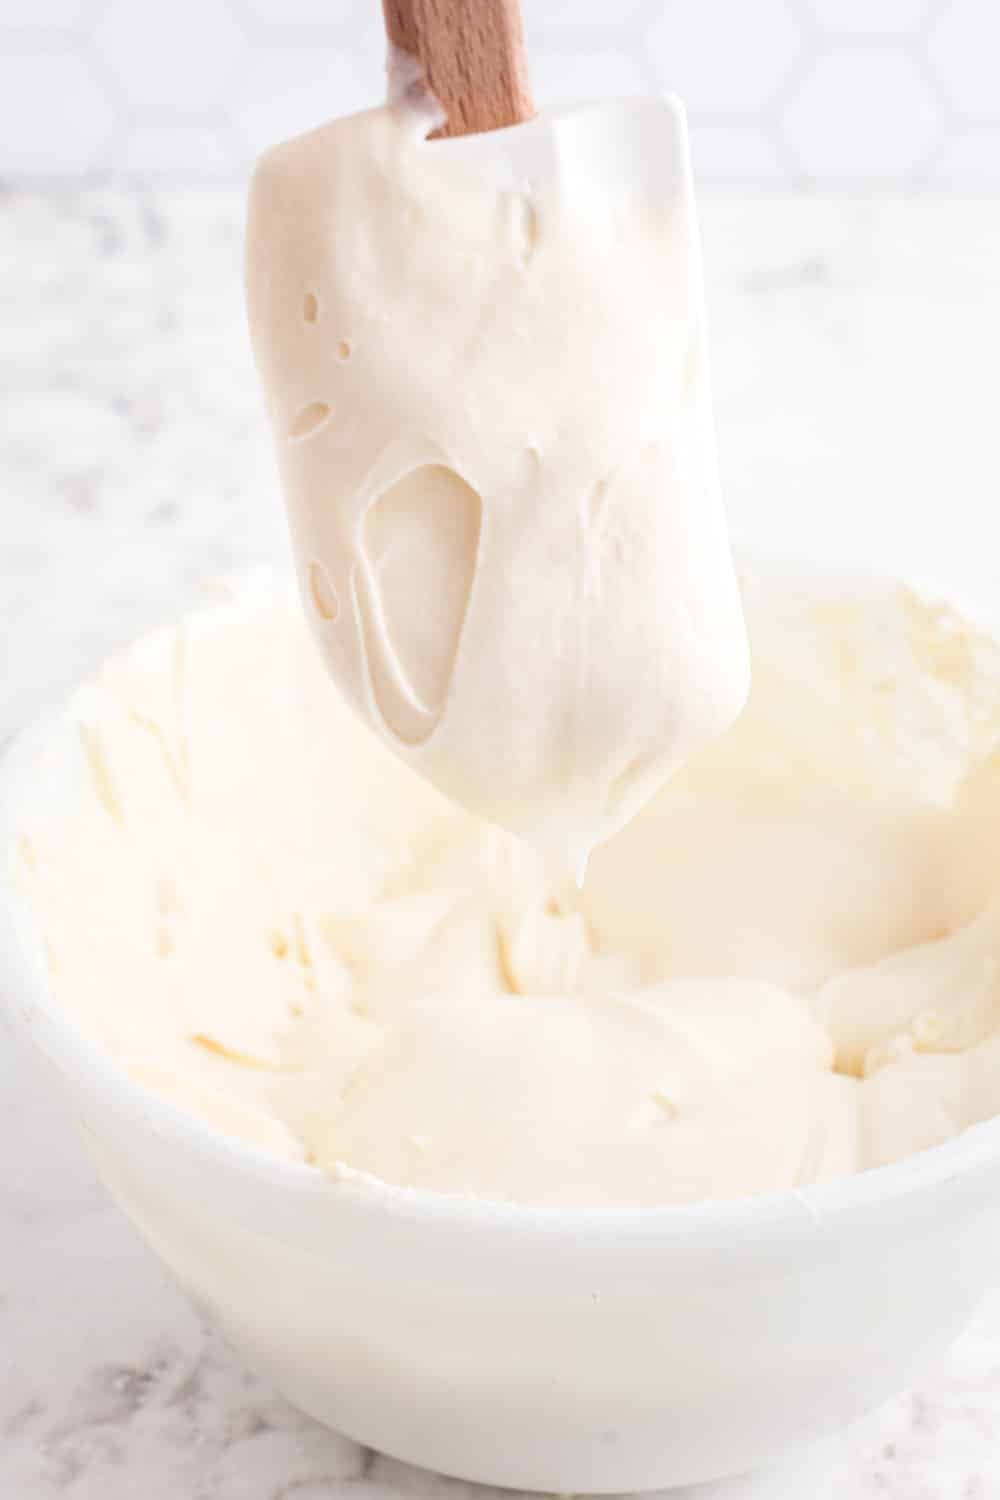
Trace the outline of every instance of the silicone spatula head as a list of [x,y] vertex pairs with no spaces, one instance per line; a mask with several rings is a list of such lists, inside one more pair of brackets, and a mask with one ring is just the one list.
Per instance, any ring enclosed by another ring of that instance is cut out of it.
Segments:
[[248,298],[254,345],[272,417],[307,613],[335,681],[357,710],[401,757],[455,800],[580,864],[588,848],[623,825],[679,763],[736,717],[748,688],[747,646],[717,480],[697,237],[683,111],[671,99],[649,98],[581,107],[479,135],[430,142],[427,110],[411,100],[337,122],[267,153],[254,176],[248,230]]

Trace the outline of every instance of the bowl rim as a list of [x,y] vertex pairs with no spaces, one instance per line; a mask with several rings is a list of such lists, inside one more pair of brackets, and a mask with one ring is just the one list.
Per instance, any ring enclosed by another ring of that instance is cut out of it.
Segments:
[[[13,865],[24,791],[38,777],[40,756],[51,738],[69,720],[69,699],[17,730],[0,753],[0,966],[10,983],[0,987],[0,1011],[19,1023],[56,1071],[162,1141],[177,1144],[188,1156],[226,1170],[246,1185],[258,1184],[294,1199],[343,1204],[368,1215],[495,1238],[546,1240],[567,1248],[582,1243],[664,1249],[670,1242],[738,1256],[742,1245],[758,1250],[797,1231],[812,1234],[872,1221],[900,1224],[908,1217],[920,1222],[943,1219],[947,1205],[981,1204],[987,1183],[1000,1187],[1000,1114],[970,1127],[948,1141],[890,1163],[829,1181],[738,1197],[656,1205],[607,1204],[575,1207],[522,1203],[392,1184],[347,1167],[335,1176],[305,1162],[289,1160],[223,1132],[143,1087],[122,1069],[62,1009],[49,982],[38,925],[15,881]],[[880,575],[858,568],[853,576],[872,580]]]

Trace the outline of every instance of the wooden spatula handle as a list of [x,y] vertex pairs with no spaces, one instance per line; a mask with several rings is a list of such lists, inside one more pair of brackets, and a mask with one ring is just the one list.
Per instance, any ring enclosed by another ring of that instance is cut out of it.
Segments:
[[383,0],[386,28],[390,42],[420,60],[428,86],[447,114],[447,122],[440,134],[464,135],[497,129],[530,119],[534,115],[519,0]]

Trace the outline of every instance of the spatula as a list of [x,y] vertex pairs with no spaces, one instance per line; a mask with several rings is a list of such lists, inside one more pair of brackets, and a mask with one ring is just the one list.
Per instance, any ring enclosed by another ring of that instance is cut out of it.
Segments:
[[390,108],[332,123],[268,153],[254,179],[248,228],[248,299],[255,350],[272,414],[307,617],[343,695],[395,752],[456,801],[548,849],[579,872],[592,845],[622,827],[680,762],[735,718],[747,690],[746,642],[718,490],[702,312],[701,273],[683,110],[667,97],[641,97],[534,115],[517,0],[384,0],[390,56]]
[[519,0],[427,0],[384,0],[385,25],[390,45],[419,63],[427,87],[444,111],[445,121],[438,134],[445,136],[477,134],[520,123],[534,116]]

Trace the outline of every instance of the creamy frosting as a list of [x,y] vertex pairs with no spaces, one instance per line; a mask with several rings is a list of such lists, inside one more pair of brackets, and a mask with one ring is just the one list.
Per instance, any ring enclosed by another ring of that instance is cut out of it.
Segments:
[[[693,750],[728,726],[743,705],[749,681],[745,633],[719,495],[697,243],[682,115],[669,100],[590,108],[485,137],[488,146],[426,141],[427,115],[403,103],[337,121],[267,152],[253,176],[247,236],[247,289],[251,332],[276,440],[307,617],[345,697],[396,753],[460,804],[555,851],[577,869],[593,845],[623,825]],[[656,182],[634,180],[640,134],[656,164]],[[594,144],[619,131],[629,148],[608,166]]]
[[227,1133],[273,1153],[408,1185],[525,1202],[571,1204],[678,1202],[796,1186],[895,1160],[1000,1110],[1000,651],[957,615],[896,584],[819,593],[770,573],[746,578],[756,681],[746,713],[724,738],[696,758],[627,829],[596,852],[583,891],[556,879],[526,844],[456,808],[375,739],[330,689],[290,598],[266,586],[248,589],[140,642],[79,692],[43,767],[14,857],[44,935],[54,988],[68,1015],[141,1084]]

